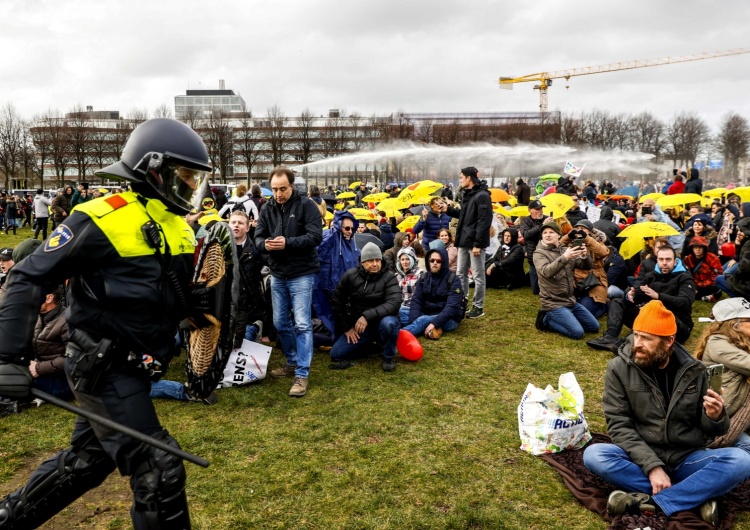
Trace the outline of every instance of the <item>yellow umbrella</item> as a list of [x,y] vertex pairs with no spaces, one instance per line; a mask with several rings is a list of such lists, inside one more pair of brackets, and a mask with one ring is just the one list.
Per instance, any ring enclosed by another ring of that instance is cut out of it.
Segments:
[[702,197],[697,194],[690,193],[677,194],[665,196],[656,200],[656,202],[662,209],[667,208],[672,208],[689,204],[700,203]]
[[520,205],[522,206],[517,206],[508,211],[509,214],[514,217],[523,217],[528,216],[530,215],[529,211],[528,206]]
[[510,196],[506,191],[496,188],[488,188],[490,193],[492,202],[503,202],[508,201]]
[[416,223],[422,218],[418,215],[412,215],[405,218],[402,222],[397,225],[397,228],[402,232],[409,228],[413,228]]
[[645,248],[645,240],[641,237],[629,237],[622,242],[619,252],[625,260],[629,259],[637,254]]
[[650,193],[645,195],[641,196],[639,200],[642,201],[647,199],[651,199],[658,200],[658,199],[666,196],[665,194],[661,193]]
[[360,220],[376,220],[376,215],[369,210],[362,208],[352,208],[347,211],[353,215],[354,215],[355,219]]
[[351,192],[343,192],[336,196],[337,199],[351,199],[356,197],[355,193],[350,191]]
[[343,203],[338,203],[334,205],[334,209],[337,210],[343,210],[345,206],[345,204]]
[[702,194],[704,197],[719,198],[726,195],[732,191],[725,188],[715,188],[710,190],[704,191]]
[[563,217],[567,211],[576,204],[571,196],[559,193],[551,193],[539,199],[543,206],[543,210],[545,214],[554,218]]
[[349,185],[349,189],[354,189],[361,185],[362,184],[361,181],[358,181],[354,182]]
[[624,238],[635,237],[645,238],[648,237],[658,237],[679,235],[679,231],[666,223],[660,222],[647,221],[633,224],[627,227],[618,234],[618,237]]
[[513,207],[517,206],[518,205],[518,201],[515,197],[511,196],[508,200],[507,202]]
[[742,202],[746,202],[750,201],[750,187],[747,186],[743,187],[738,187],[733,189],[729,191],[727,195],[732,194],[736,194],[741,198]]
[[502,205],[498,204],[493,204],[493,212],[498,213],[502,215],[507,217],[511,217],[509,211],[505,209]]
[[706,208],[710,208],[716,198],[707,197],[703,197],[701,201],[701,206],[702,206]]
[[326,221],[330,221],[334,218],[334,214],[332,212],[328,211],[326,211],[325,218]]
[[429,180],[423,180],[410,185],[403,189],[400,193],[398,197],[399,202],[405,206],[408,206],[414,204],[413,199],[429,196],[444,186],[442,184]]
[[380,211],[384,211],[388,217],[396,217],[399,213],[400,208],[398,202],[398,198],[387,198],[382,201],[376,206],[376,210]]
[[366,202],[371,202],[376,203],[380,202],[389,197],[390,194],[387,192],[378,192],[380,193],[371,194],[364,196],[362,200]]

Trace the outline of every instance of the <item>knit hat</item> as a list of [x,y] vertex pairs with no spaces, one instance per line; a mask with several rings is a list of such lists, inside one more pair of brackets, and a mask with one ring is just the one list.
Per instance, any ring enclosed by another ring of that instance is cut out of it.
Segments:
[[586,219],[584,219],[579,221],[575,224],[575,228],[579,227],[583,227],[587,228],[590,232],[593,232],[594,228],[594,226],[592,222]]
[[541,230],[540,233],[543,233],[545,229],[549,228],[550,229],[554,230],[557,234],[561,236],[562,234],[560,227],[554,222],[548,222],[550,223],[545,223],[541,226]]
[[435,239],[429,243],[429,250],[440,249],[445,249],[445,245],[443,241],[439,239]]
[[712,316],[715,321],[723,322],[726,321],[741,318],[750,318],[750,302],[744,298],[732,298],[720,301],[715,304],[712,311]]
[[362,263],[369,260],[378,259],[382,259],[382,253],[380,249],[376,244],[372,242],[368,242],[361,251],[361,255],[360,259]]
[[12,257],[13,261],[17,264],[25,258],[32,254],[38,247],[42,245],[42,241],[35,239],[26,239],[17,245],[15,249],[12,252]]
[[666,309],[663,303],[659,300],[652,300],[642,307],[632,326],[633,331],[637,331],[659,336],[664,337],[675,335],[677,331],[676,321],[672,312]]

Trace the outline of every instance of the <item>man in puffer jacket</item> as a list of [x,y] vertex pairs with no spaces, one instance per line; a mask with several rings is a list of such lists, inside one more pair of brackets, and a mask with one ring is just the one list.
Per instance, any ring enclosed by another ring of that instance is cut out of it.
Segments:
[[53,293],[47,294],[40,310],[39,317],[36,324],[32,344],[35,355],[35,359],[31,361],[29,368],[31,373],[34,378],[33,387],[60,398],[70,400],[73,396],[64,371],[64,363],[66,346],[68,341],[68,328],[64,313],[64,306],[60,303],[61,295],[60,289],[58,287]]
[[421,241],[423,248],[428,248],[431,241],[437,239],[439,231],[444,228],[449,228],[451,220],[450,216],[440,210],[443,203],[442,198],[434,197],[429,202],[428,208],[422,210],[421,217],[417,222],[413,228],[414,235],[423,232]]
[[456,330],[463,317],[463,293],[460,280],[448,267],[448,254],[445,249],[439,246],[428,250],[425,260],[429,269],[416,284],[416,288],[410,304],[409,318],[410,324],[403,329],[415,336],[422,334],[431,339],[438,340],[442,333]]
[[395,370],[396,343],[400,327],[397,316],[402,300],[401,290],[396,276],[388,270],[379,247],[371,242],[365,245],[361,252],[361,265],[347,270],[337,285],[331,303],[335,318],[336,338],[330,353],[332,361],[337,362],[336,368],[344,368],[350,365],[349,360],[365,355],[376,341],[382,345],[384,361],[382,367],[387,373]]

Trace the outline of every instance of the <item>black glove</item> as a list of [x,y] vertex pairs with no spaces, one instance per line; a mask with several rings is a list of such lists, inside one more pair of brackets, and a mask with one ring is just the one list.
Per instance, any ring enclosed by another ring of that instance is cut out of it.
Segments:
[[28,367],[0,361],[0,396],[11,398],[24,398],[29,396],[31,386],[33,379]]

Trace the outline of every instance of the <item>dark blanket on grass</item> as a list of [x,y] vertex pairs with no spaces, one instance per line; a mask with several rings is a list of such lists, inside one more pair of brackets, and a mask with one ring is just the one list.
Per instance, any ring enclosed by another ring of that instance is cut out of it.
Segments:
[[[649,527],[653,530],[666,530],[695,529],[708,530],[714,527],[702,521],[697,510],[678,512],[668,519],[662,514],[647,516],[619,515],[612,518],[606,512],[607,498],[616,487],[590,472],[583,464],[583,449],[571,451],[540,456],[561,475],[565,484],[575,497],[587,508],[610,522],[609,530],[625,530]],[[719,508],[722,520],[719,528],[723,530],[731,528],[739,512],[750,510],[750,479],[719,500]],[[612,443],[608,436],[594,433],[590,443]]]

